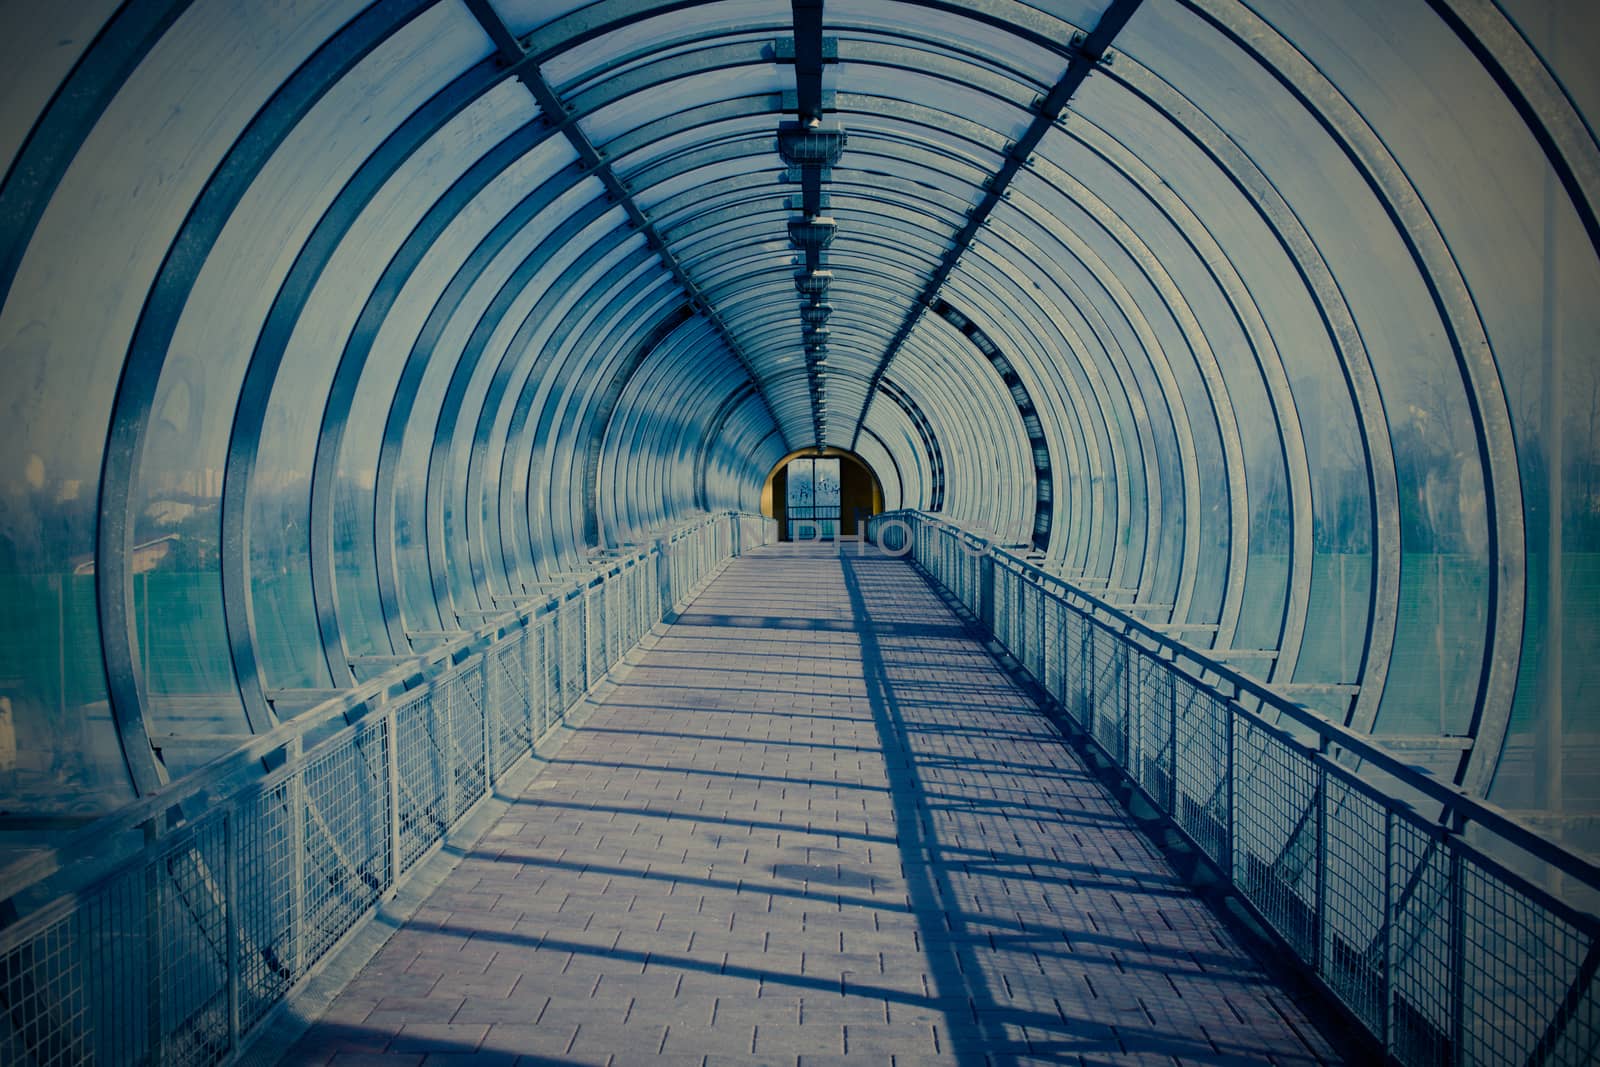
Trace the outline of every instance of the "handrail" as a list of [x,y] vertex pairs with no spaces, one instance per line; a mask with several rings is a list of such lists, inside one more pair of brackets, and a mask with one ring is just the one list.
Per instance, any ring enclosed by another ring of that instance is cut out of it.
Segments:
[[534,752],[641,639],[745,544],[767,544],[776,537],[773,520],[725,511],[702,516],[580,574],[567,586],[515,601],[516,606],[325,701],[218,759],[70,835],[65,842],[0,868],[0,972],[10,976],[5,1011],[20,1056],[46,1062],[232,1062],[320,963],[374,914],[379,904],[495,790],[502,776]]
[[[1595,1003],[1600,960],[1600,916],[1593,913],[1600,874],[1595,865],[1479,798],[1464,794],[1385,750],[1380,739],[1359,735],[1010,551],[936,516],[903,510],[871,519],[868,535],[892,553],[908,548],[931,580],[945,586],[1042,687],[1092,746],[1212,865],[1236,898],[1394,1060],[1407,1064],[1590,1062],[1600,1042]],[[1535,861],[1561,883],[1552,890],[1516,868]],[[1585,908],[1561,897],[1562,889],[1586,894]]]
[[1495,831],[1523,850],[1600,892],[1600,866],[1533,829],[1505,810],[1442,781],[1424,769],[1408,763],[1383,747],[1380,739],[1354,731],[1271,689],[1267,684],[1238,671],[1073,584],[1070,580],[1055,574],[936,515],[905,509],[874,516],[874,522],[914,515],[918,520],[946,530],[975,548],[981,547],[997,562],[1043,586],[1052,586],[1144,641],[1194,663],[1236,689],[1320,735],[1324,745],[1334,743],[1366,762],[1372,763],[1416,791],[1441,804],[1447,814]]
[[[147,826],[155,829],[177,809],[243,788],[268,771],[274,755],[341,719],[348,726],[388,701],[414,692],[459,663],[458,656],[471,656],[546,613],[571,596],[660,552],[660,542],[654,542],[625,556],[605,558],[580,579],[530,598],[453,639],[417,653],[366,682],[358,683],[180,777],[98,819],[78,827],[57,844],[21,856],[0,867],[0,903],[8,902],[79,862],[86,868],[72,882],[82,885],[115,865],[121,857],[104,854],[104,843]],[[675,543],[735,512],[716,512],[685,523],[659,540]]]

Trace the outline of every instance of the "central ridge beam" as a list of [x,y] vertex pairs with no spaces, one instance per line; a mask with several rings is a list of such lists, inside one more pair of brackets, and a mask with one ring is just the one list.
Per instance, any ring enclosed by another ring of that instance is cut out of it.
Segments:
[[[794,34],[792,52],[796,81],[796,116],[798,127],[792,140],[798,145],[809,133],[821,130],[823,107],[822,74],[827,51],[823,31],[823,0],[792,0]],[[803,275],[816,278],[822,267],[822,251],[832,239],[834,222],[822,216],[822,185],[825,166],[830,166],[842,140],[829,133],[832,152],[826,158],[809,149],[798,162],[802,187],[802,214],[789,224],[791,239],[804,253]],[[827,419],[825,366],[827,329],[826,324],[831,309],[819,293],[801,294],[802,342],[807,354],[807,372],[815,448],[824,449],[827,438]],[[780,127],[780,154],[787,155],[784,145],[785,131]]]
[[641,210],[627,185],[618,177],[609,161],[588,138],[573,114],[544,76],[540,66],[487,0],[464,0],[467,7],[495,45],[511,73],[530,91],[547,122],[561,132],[576,150],[584,169],[602,182],[609,198],[623,208],[631,227],[643,234],[647,244],[684,291],[690,308],[705,317],[742,365],[767,407],[786,451],[792,451],[789,439],[766,393],[764,382],[728,326],[678,260],[650,218]]
[[946,280],[1017,174],[1024,166],[1044,135],[1058,119],[1079,88],[1104,57],[1109,45],[1140,6],[1143,0],[1113,0],[1089,35],[1073,37],[1067,69],[1051,91],[1034,105],[1035,115],[1027,130],[1011,145],[999,170],[986,181],[982,198],[968,213],[966,219],[890,341],[868,383],[866,395],[852,433],[850,448],[854,449],[876,391],[889,366],[922,315],[932,306]]
[[797,111],[800,122],[820,121],[823,109],[822,74],[824,59],[823,36],[823,0],[792,0],[795,38],[795,60],[797,91]]

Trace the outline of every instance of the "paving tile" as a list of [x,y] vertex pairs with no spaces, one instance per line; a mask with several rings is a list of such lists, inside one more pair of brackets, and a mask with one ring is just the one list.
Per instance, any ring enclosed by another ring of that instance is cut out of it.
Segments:
[[509,1052],[520,1055],[537,1055],[564,1056],[570,1048],[577,1033],[577,1025],[495,1024],[490,1026],[480,1045],[481,1050],[491,1053]]
[[689,605],[524,793],[287,1056],[290,1063],[482,1063],[741,1064],[888,1064],[1229,1062],[1334,1063],[1339,1057],[1306,1006],[1278,987],[1220,919],[1193,895],[942,599],[903,561],[807,546],[773,546],[737,559]]
[[476,1050],[489,1028],[486,1024],[418,1023],[414,1022],[403,1024],[389,1046],[389,1052],[471,1052]]
[[423,1059],[423,1067],[515,1067],[519,1058],[517,1054],[506,1052],[480,1051],[469,1052],[435,1052],[426,1054]]

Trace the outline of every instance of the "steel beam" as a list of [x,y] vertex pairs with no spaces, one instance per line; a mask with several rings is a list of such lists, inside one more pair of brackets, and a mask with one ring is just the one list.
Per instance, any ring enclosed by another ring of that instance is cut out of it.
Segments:
[[[644,235],[646,242],[686,294],[689,306],[705,316],[730,348],[766,400],[763,382],[735,337],[680,264],[654,224],[636,202],[629,187],[617,176],[609,160],[594,146],[570,110],[545,77],[537,58],[519,41],[487,0],[465,0],[467,8],[488,34],[513,75],[529,90],[548,121],[570,141],[585,169],[601,182],[610,198],[623,208],[633,229]],[[779,433],[789,445],[780,425]]]
[[1143,0],[1115,0],[1102,16],[1092,33],[1074,40],[1067,69],[1051,91],[1035,105],[1035,116],[1025,133],[1008,148],[1002,166],[988,182],[981,200],[971,209],[944,256],[883,353],[854,426],[849,447],[852,451],[877,387],[902,344],[933,301],[1019,170],[1023,168],[1040,140],[1060,116],[1074,94],[1101,60],[1110,44],[1138,8]]

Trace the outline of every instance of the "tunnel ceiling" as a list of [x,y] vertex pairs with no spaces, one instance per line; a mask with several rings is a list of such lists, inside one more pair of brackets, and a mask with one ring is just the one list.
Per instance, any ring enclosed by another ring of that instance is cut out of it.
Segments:
[[1581,651],[1600,637],[1600,311],[1597,8],[1532,0],[1286,0],[677,2],[134,0],[9,9],[4,16],[0,292],[4,375],[4,721],[13,733],[8,812],[100,811],[286,716],[294,696],[347,686],[406,653],[582,568],[605,546],[641,544],[709,510],[754,510],[772,464],[796,448],[850,448],[874,466],[891,506],[937,510],[1359,729],[1380,733],[1462,787],[1553,818],[1596,807],[1563,754],[1596,733],[1597,669]]

